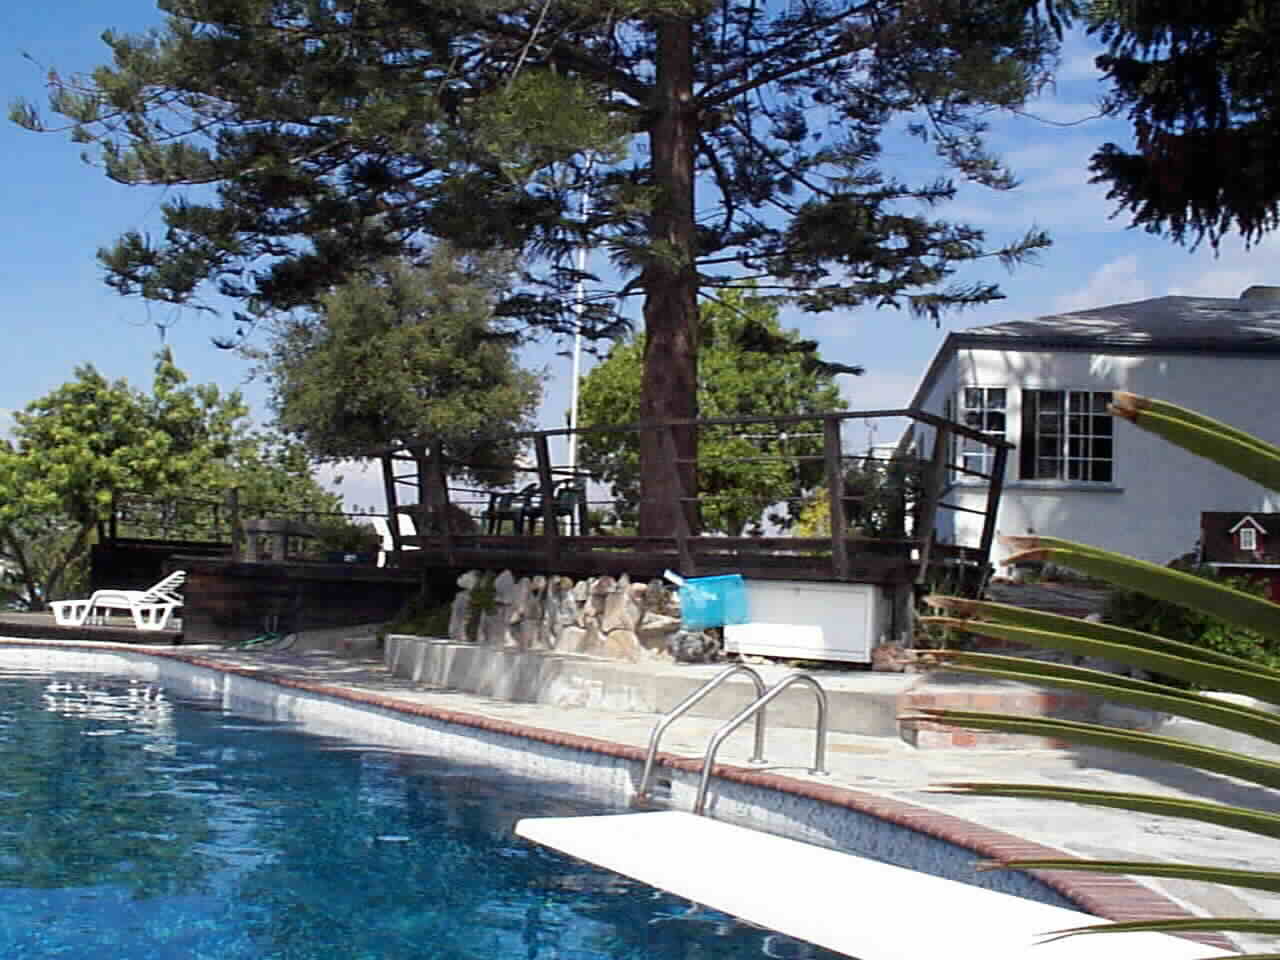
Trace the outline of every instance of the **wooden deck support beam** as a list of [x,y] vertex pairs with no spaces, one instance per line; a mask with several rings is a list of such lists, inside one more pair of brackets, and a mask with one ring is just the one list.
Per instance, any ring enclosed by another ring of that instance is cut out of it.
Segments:
[[982,577],[985,578],[986,567],[990,565],[990,555],[996,529],[997,513],[1002,494],[1009,448],[1005,445],[995,449],[992,473],[989,479],[985,518],[979,545],[980,563],[982,570]]
[[935,429],[934,447],[925,479],[924,496],[918,520],[922,530],[917,532],[917,537],[921,542],[917,583],[925,583],[936,531],[935,527],[938,505],[941,498],[947,465],[947,453],[950,436],[947,426],[939,425]]
[[834,572],[837,579],[844,580],[849,578],[849,562],[847,536],[847,523],[844,500],[844,478],[841,430],[842,420],[828,416],[824,421],[824,452],[825,470],[829,499],[829,518],[831,533],[831,543]]

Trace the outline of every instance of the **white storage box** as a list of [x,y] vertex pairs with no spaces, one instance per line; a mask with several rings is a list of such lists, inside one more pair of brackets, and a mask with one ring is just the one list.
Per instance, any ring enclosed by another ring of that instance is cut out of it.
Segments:
[[724,626],[725,652],[769,657],[870,663],[872,649],[880,635],[888,632],[891,606],[885,589],[872,584],[818,583],[791,581],[747,580],[748,623]]

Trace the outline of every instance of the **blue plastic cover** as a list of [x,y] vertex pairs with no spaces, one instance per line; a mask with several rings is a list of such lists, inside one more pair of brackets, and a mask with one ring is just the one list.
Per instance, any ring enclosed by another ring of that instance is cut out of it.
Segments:
[[688,578],[679,589],[682,626],[686,629],[695,630],[749,622],[745,582],[740,574]]

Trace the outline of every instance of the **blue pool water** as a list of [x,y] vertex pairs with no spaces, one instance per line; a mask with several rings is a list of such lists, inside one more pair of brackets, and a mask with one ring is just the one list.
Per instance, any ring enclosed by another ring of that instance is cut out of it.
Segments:
[[281,724],[229,715],[207,704],[175,701],[153,684],[94,675],[45,677],[0,674],[0,957],[219,960],[399,960],[404,957],[437,960],[593,960],[603,958],[670,960],[769,957],[834,959],[835,955],[717,914],[531,845],[512,835],[519,817],[605,812],[573,791],[435,757],[399,754],[309,735]]

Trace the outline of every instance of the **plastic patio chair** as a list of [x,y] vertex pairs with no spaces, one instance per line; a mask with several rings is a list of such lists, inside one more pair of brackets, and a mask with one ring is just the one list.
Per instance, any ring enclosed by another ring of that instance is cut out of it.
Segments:
[[542,516],[542,500],[540,483],[531,483],[522,488],[516,496],[520,503],[516,520],[516,534],[523,534],[527,532],[531,534],[536,531],[536,527]]
[[490,535],[501,534],[503,522],[510,522],[514,531],[519,534],[521,527],[521,507],[517,506],[516,501],[519,495],[513,491],[491,493],[488,507],[484,515],[486,523],[486,533]]
[[568,517],[568,531],[571,536],[586,531],[580,530],[580,520],[585,503],[586,491],[578,481],[565,481],[555,492],[554,515],[558,521],[561,517]]
[[173,613],[183,605],[183,599],[178,591],[185,581],[186,572],[178,569],[145,590],[104,589],[96,591],[87,599],[56,601],[50,604],[57,624],[77,626],[90,621],[105,622],[109,610],[125,610],[132,616],[136,629],[146,631],[162,630],[166,628]]
[[[565,481],[556,488],[553,497],[553,516],[557,522],[564,517],[569,518],[569,533],[574,536],[579,530],[579,508],[585,501],[585,491],[576,481]],[[527,522],[530,533],[534,533],[543,519],[542,499],[537,485],[531,485],[522,513],[520,528]]]

